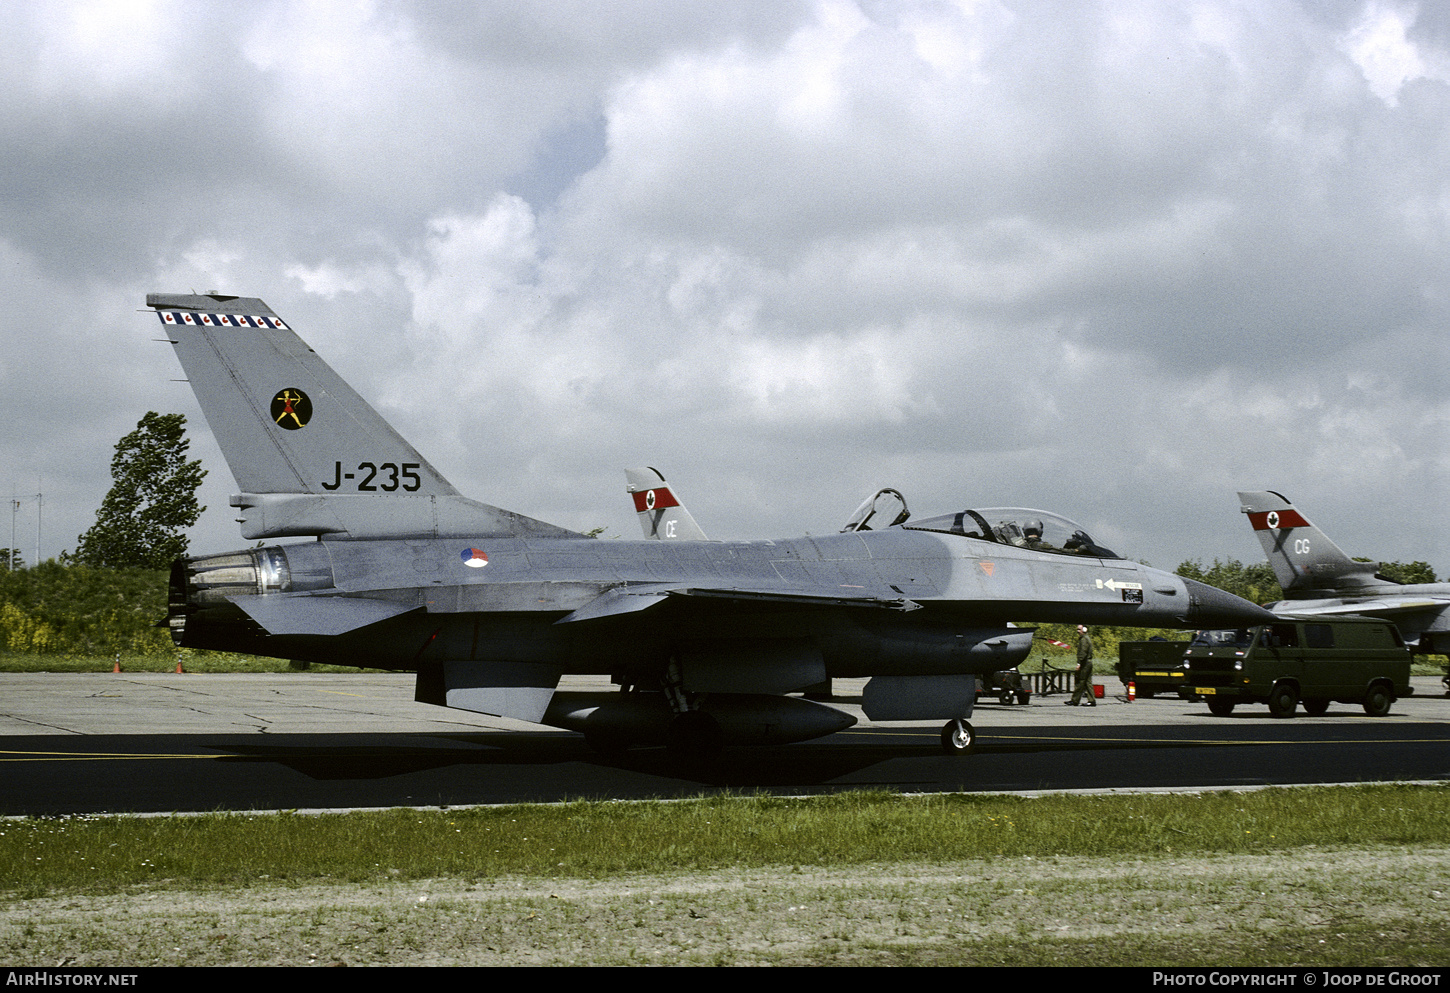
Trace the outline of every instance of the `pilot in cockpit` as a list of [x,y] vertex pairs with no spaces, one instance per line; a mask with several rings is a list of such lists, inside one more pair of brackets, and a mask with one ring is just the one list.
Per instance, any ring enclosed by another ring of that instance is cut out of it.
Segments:
[[1028,520],[1023,523],[1022,532],[1022,546],[1030,549],[1056,551],[1055,547],[1043,540],[1043,524],[1041,520]]

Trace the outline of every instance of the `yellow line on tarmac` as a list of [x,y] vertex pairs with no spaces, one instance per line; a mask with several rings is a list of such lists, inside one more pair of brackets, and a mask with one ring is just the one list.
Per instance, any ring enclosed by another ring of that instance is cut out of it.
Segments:
[[1251,739],[1223,739],[1129,737],[1117,737],[1098,734],[1081,736],[1011,735],[992,733],[990,737],[992,741],[1005,740],[1048,742],[1094,742],[1141,744],[1174,744],[1197,745],[1234,744],[1299,744],[1304,742],[1276,739],[1257,740]]
[[[1065,743],[1077,743],[1199,745],[1283,745],[1326,744],[1411,744],[1443,743],[1446,739],[1442,737],[1411,739],[1390,738],[1356,739],[1331,738],[1327,739],[1254,739],[1167,737],[1121,737],[1099,733],[1080,735],[1006,734],[995,731],[985,731],[978,726],[978,747],[1000,742]],[[865,735],[901,735],[919,732],[924,738],[930,736],[930,729],[871,727],[856,727],[840,732],[836,736]]]
[[71,761],[109,759],[212,759],[233,757],[222,753],[97,753],[75,752],[32,752],[0,750],[0,762],[45,761]]

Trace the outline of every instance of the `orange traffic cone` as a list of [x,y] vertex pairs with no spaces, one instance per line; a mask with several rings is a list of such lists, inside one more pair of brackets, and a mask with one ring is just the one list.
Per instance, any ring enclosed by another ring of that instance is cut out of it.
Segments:
[[182,657],[178,656],[176,668],[176,674],[184,674],[184,672],[181,658]]
[[113,673],[121,673],[120,662],[120,655],[118,652],[115,656],[115,660],[113,666]]

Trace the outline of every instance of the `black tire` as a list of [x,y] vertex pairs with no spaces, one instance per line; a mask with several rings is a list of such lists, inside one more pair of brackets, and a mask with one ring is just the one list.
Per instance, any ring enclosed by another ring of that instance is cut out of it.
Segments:
[[999,704],[1006,706],[1011,705],[1013,701],[1013,695],[1011,691],[1007,690],[1003,690],[999,696]]
[[952,755],[964,755],[969,753],[973,750],[975,743],[975,730],[968,721],[959,719],[946,722],[941,733],[941,741],[944,751]]
[[1312,698],[1301,701],[1303,708],[1308,715],[1313,716],[1323,716],[1327,711],[1330,701],[1326,699]]
[[1210,711],[1213,715],[1221,717],[1227,717],[1231,715],[1235,707],[1236,701],[1229,699],[1223,699],[1214,697],[1207,700],[1207,704]]
[[1393,701],[1393,696],[1383,684],[1377,684],[1370,687],[1362,704],[1365,713],[1371,716],[1379,717],[1389,715]]
[[1298,692],[1296,687],[1289,683],[1281,683],[1274,686],[1267,701],[1271,715],[1276,718],[1285,719],[1294,717],[1298,702]]

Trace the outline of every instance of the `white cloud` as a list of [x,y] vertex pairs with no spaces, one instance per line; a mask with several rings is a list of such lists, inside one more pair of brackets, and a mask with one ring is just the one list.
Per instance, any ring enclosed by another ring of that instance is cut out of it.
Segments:
[[[400,3],[38,5],[0,45],[7,198],[0,206],[1,263],[37,334],[7,349],[0,375],[14,397],[70,395],[84,367],[105,403],[51,404],[48,433],[77,465],[93,458],[90,493],[56,514],[70,541],[101,497],[110,446],[147,408],[193,409],[166,354],[130,359],[146,319],[130,314],[147,290],[215,289],[264,297],[467,493],[566,525],[634,532],[617,470],[645,462],[666,469],[710,534],[741,536],[833,528],[872,486],[899,485],[920,514],[971,503],[1043,505],[1078,517],[1111,546],[1171,566],[1183,558],[1259,554],[1234,512],[1234,488],[1270,486],[1330,512],[1376,519],[1367,554],[1450,565],[1445,512],[1450,211],[1446,60],[1415,8],[1381,3],[1332,10],[1293,2],[937,3],[435,5]],[[207,548],[236,544],[220,461],[207,524]],[[1404,531],[1370,508],[1385,494],[1432,525]],[[25,467],[40,448],[12,439],[5,463]],[[135,20],[105,51],[116,9]]]
[[1345,33],[1340,44],[1360,68],[1373,93],[1391,107],[1397,106],[1399,94],[1405,84],[1416,79],[1435,78],[1444,81],[1449,77],[1433,69],[1422,56],[1418,48],[1406,35],[1415,21],[1418,11],[1417,5],[1404,6],[1372,0],[1366,3],[1359,21]]

